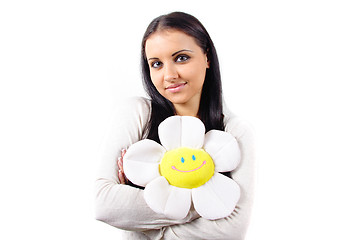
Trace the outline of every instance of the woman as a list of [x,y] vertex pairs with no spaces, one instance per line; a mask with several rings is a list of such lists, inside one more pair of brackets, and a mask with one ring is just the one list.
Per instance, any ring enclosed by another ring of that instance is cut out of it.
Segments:
[[[134,98],[116,113],[109,135],[104,143],[104,147],[99,174],[96,184],[96,218],[113,226],[125,230],[126,239],[244,239],[249,220],[253,193],[253,156],[252,133],[248,126],[230,113],[223,110],[220,71],[216,51],[209,35],[201,23],[191,15],[179,12],[175,12],[156,18],[151,22],[144,35],[142,43],[142,67],[144,86],[151,100],[140,98]],[[147,138],[159,142],[158,131],[158,125],[166,118],[173,115],[190,116],[197,117],[203,121],[207,131],[214,129],[223,130],[232,134],[237,140],[242,151],[242,161],[239,167],[230,173],[225,173],[238,183],[241,189],[241,197],[233,213],[228,217],[217,220],[208,220],[200,217],[193,208],[183,220],[173,220],[152,211],[144,201],[143,190],[127,183],[121,164],[117,165],[117,158],[125,153],[121,150],[142,139]]]

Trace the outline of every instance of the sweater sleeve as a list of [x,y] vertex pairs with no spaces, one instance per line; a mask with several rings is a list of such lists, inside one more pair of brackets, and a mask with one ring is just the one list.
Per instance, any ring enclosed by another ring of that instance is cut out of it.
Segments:
[[175,225],[162,228],[161,231],[148,231],[144,233],[151,239],[223,239],[244,239],[249,222],[253,199],[254,175],[254,141],[252,128],[246,123],[235,118],[229,121],[226,128],[226,131],[231,133],[237,140],[242,152],[242,159],[240,165],[232,173],[232,178],[239,184],[241,191],[241,197],[235,209],[231,215],[225,218],[217,220],[208,220],[201,217],[189,223]]
[[157,214],[147,206],[143,196],[143,190],[126,185],[119,184],[118,173],[117,159],[120,155],[120,151],[143,138],[145,126],[149,119],[150,109],[150,102],[143,98],[132,98],[116,111],[110,124],[107,135],[104,139],[100,152],[100,157],[99,165],[97,169],[97,177],[95,183],[95,218],[120,229],[135,231],[142,231],[152,229],[159,229],[166,226],[186,223],[198,217],[196,211],[190,211],[187,217],[181,220],[174,220],[168,219],[163,215]]

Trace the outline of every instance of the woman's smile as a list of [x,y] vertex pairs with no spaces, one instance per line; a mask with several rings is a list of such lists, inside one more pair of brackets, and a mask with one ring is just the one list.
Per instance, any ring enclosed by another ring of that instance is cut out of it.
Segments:
[[187,83],[188,82],[183,82],[185,83],[176,83],[169,86],[165,88],[166,90],[172,92],[170,93],[175,93],[179,92],[184,88]]

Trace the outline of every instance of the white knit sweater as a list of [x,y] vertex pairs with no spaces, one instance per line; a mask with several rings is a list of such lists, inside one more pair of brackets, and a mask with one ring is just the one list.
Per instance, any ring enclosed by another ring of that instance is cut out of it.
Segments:
[[251,128],[244,122],[225,110],[224,116],[225,131],[231,133],[237,140],[242,151],[242,157],[240,165],[232,173],[232,177],[239,185],[241,189],[241,197],[235,209],[231,215],[225,218],[217,220],[208,220],[200,217],[192,207],[186,219],[178,220],[168,219],[163,215],[153,212],[144,201],[143,190],[126,185],[119,185],[117,160],[121,150],[144,138],[144,127],[149,120],[151,104],[149,100],[144,98],[132,98],[118,109],[114,115],[106,137],[103,142],[95,187],[95,205],[96,219],[123,230],[123,239],[244,239],[249,222],[253,198],[254,172],[254,160],[253,133]]

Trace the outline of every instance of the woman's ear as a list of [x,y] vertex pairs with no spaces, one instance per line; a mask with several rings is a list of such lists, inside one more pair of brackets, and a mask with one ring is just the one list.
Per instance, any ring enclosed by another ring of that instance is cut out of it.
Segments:
[[208,48],[206,54],[207,68],[210,68],[210,61],[208,57],[209,53],[209,49]]

